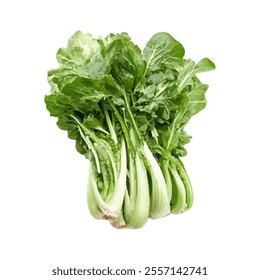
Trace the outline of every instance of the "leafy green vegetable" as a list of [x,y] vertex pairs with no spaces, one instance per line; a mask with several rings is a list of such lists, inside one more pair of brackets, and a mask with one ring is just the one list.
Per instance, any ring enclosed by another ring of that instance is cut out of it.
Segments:
[[45,97],[45,103],[51,115],[58,118],[57,124],[59,128],[68,132],[68,137],[76,141],[76,149],[90,161],[90,166],[87,191],[89,210],[95,218],[108,220],[115,228],[138,228],[143,226],[149,218],[160,218],[173,213],[181,213],[189,209],[193,202],[193,195],[190,181],[180,157],[186,155],[185,145],[192,139],[184,130],[191,117],[206,107],[205,93],[208,86],[201,83],[195,74],[215,69],[213,62],[206,58],[196,63],[189,59],[184,59],[184,47],[166,32],[157,33],[151,38],[142,52],[131,40],[127,33],[111,34],[104,38],[95,39],[89,34],[76,32],[69,40],[66,48],[59,49],[57,53],[59,68],[48,71],[48,80],[51,87],[51,94]]

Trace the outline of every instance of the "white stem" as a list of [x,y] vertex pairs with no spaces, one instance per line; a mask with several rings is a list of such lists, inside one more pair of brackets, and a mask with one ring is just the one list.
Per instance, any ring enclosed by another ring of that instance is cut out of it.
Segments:
[[158,218],[163,217],[169,214],[170,212],[170,207],[169,200],[166,183],[161,169],[159,165],[146,143],[144,141],[143,151],[145,156],[147,160],[149,171],[151,178],[152,182],[151,189],[151,207],[150,214],[151,218]]

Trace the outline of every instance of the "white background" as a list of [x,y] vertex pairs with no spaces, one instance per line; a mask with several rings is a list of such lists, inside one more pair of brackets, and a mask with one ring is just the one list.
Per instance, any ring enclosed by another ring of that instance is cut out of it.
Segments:
[[[0,2],[0,76],[1,80],[0,93],[0,131],[1,135],[0,156],[1,166],[0,223],[0,253],[3,257],[0,263],[0,278],[6,280],[13,279],[100,279],[96,277],[51,277],[51,270],[56,267],[67,268],[72,267],[85,268],[90,267],[103,268],[107,266],[143,269],[147,266],[207,266],[209,276],[186,277],[190,279],[259,279],[259,267],[260,163],[259,104],[260,100],[259,79],[260,72],[259,15],[258,1],[165,1],[76,1],[9,1]],[[107,222],[95,220],[89,213],[86,202],[87,162],[74,148],[74,143],[66,137],[66,133],[56,127],[54,118],[50,118],[43,101],[44,95],[49,92],[46,76],[47,70],[56,67],[55,53],[59,47],[65,47],[68,38],[77,30],[97,36],[125,31],[129,33],[135,43],[142,47],[155,32],[165,31],[170,33],[186,47],[186,58],[197,60],[207,56],[214,61],[217,67],[216,71],[200,75],[201,80],[210,85],[207,95],[208,107],[193,119],[186,130],[194,137],[188,147],[188,155],[184,161],[193,184],[195,199],[194,208],[182,215],[173,215],[160,220],[149,221],[144,228],[137,230],[115,230]],[[164,276],[157,277],[139,276],[132,279],[169,279]]]

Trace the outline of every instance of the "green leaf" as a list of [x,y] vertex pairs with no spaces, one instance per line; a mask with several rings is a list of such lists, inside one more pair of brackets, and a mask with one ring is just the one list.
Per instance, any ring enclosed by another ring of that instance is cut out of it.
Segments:
[[189,60],[186,61],[184,67],[181,69],[180,70],[178,80],[179,80],[179,84],[178,88],[179,92],[182,91],[183,88],[188,85],[192,82],[191,80],[196,74],[208,71],[214,70],[215,68],[215,66],[213,62],[207,58],[204,58],[196,64],[193,61]]
[[110,134],[109,133],[105,128],[104,130],[104,123],[99,120],[100,119],[95,118],[93,114],[88,115],[85,119],[84,117],[83,123],[86,127],[92,129],[90,130],[94,130],[94,129],[102,132],[106,134]]
[[185,51],[182,45],[169,34],[164,32],[160,32],[160,33],[155,34],[148,42],[145,47],[143,52],[144,58],[146,62],[146,74],[150,71],[155,71],[161,68],[162,66],[167,64],[167,60],[169,59],[178,60],[183,58]]
[[121,33],[121,34],[110,36],[109,39],[106,39],[104,44],[105,46],[102,52],[105,60],[110,66],[110,74],[120,86],[127,90],[131,90],[135,88],[139,81],[143,78],[144,66],[144,62],[141,50],[137,46],[132,43],[130,38],[127,33]]
[[83,34],[82,32],[78,31],[69,39],[68,43],[67,48],[63,48],[59,49],[56,56],[59,63],[62,68],[66,68],[72,70],[80,76],[89,78],[94,79],[102,79],[106,73],[108,65],[101,54],[101,47],[99,41],[95,39],[89,34]]
[[211,60],[207,58],[203,58],[203,59],[199,61],[196,65],[195,70],[198,72],[196,73],[200,73],[208,71],[215,70],[216,66],[215,65]]
[[73,67],[78,64],[79,65],[83,63],[92,58],[94,54],[96,54],[100,52],[100,46],[97,40],[93,38],[91,34],[84,34],[80,31],[78,31],[74,33],[74,34],[69,40],[67,46],[67,48],[63,48],[59,49],[56,56],[59,63],[64,66]]

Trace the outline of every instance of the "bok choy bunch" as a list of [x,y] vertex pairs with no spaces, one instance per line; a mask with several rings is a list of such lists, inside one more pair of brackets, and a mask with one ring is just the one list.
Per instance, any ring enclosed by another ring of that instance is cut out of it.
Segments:
[[89,34],[76,32],[69,40],[66,48],[58,49],[57,56],[59,67],[48,72],[48,80],[51,87],[51,94],[44,97],[50,115],[58,118],[57,124],[59,128],[68,132],[68,137],[75,140],[77,150],[89,160],[89,171],[87,191],[87,199],[90,212],[96,219],[107,219],[115,228],[138,228],[143,226],[149,218],[160,218],[173,213],[182,213],[190,208],[193,202],[193,193],[188,175],[180,158],[186,155],[185,146],[192,138],[183,130],[191,117],[206,107],[205,93],[208,87],[196,77],[198,73],[215,69],[213,62],[205,58],[196,63],[190,59],[184,59],[184,47],[168,33],[161,32],[153,35],[142,52],[132,41],[127,33],[111,34],[104,38],[95,39]]

